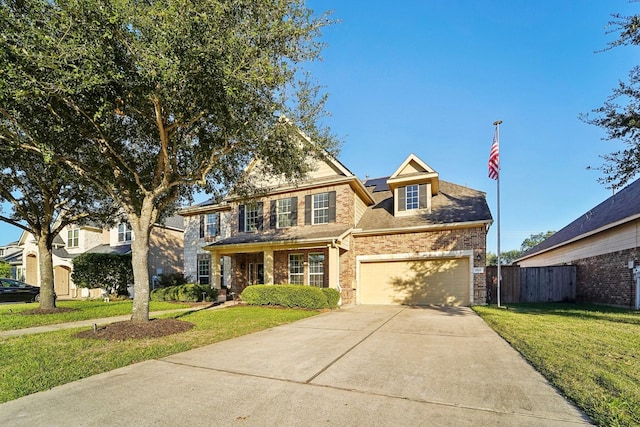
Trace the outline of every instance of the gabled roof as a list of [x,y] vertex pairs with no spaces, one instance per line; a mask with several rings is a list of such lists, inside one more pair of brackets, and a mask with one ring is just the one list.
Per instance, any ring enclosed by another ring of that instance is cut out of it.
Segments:
[[581,216],[524,254],[520,259],[528,258],[534,255],[581,239],[624,223],[640,218],[640,178]]
[[414,154],[412,152],[404,161],[391,176],[387,178],[387,184],[393,189],[397,188],[397,187],[420,182],[430,182],[432,189],[432,195],[436,195],[439,190],[439,174],[432,168]]
[[431,212],[408,216],[394,216],[394,209],[393,194],[387,184],[387,178],[368,179],[364,184],[376,202],[374,206],[368,207],[357,226],[363,232],[374,231],[409,229],[423,227],[462,225],[470,223],[489,223],[493,221],[486,199],[486,193],[445,181],[440,180],[439,194],[432,196],[432,207]]

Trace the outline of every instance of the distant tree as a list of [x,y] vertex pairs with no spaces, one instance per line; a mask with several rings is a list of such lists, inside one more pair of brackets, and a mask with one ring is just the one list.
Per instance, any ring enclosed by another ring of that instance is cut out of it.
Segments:
[[[603,128],[607,132],[606,140],[621,140],[627,148],[602,156],[604,164],[596,169],[601,171],[606,175],[598,181],[614,189],[623,186],[640,172],[640,66],[636,66],[629,72],[629,82],[619,82],[605,102],[603,106],[592,111],[597,117],[590,117],[586,114],[581,115],[581,119],[587,123]],[[615,13],[608,26],[612,28],[609,33],[619,33],[618,38],[610,43],[604,50],[609,50],[619,46],[640,45],[640,15],[624,16]]]
[[[511,265],[515,259],[516,259],[520,256],[522,252],[518,250],[508,250],[510,251],[501,252],[500,261],[500,265]],[[487,266],[497,266],[498,262],[497,261],[497,254],[489,252],[487,254]]]
[[11,265],[8,263],[4,261],[0,261],[0,277],[8,278],[11,277]]
[[107,193],[123,209],[133,230],[132,255],[135,288],[132,321],[149,321],[149,277],[148,268],[149,236],[152,225],[182,201],[188,200],[197,186],[213,193],[232,186],[241,194],[251,192],[251,183],[239,181],[250,159],[261,159],[265,172],[294,182],[309,172],[308,156],[320,157],[335,149],[335,139],[321,121],[326,99],[305,72],[304,64],[319,58],[322,44],[317,40],[323,27],[331,23],[326,14],[317,17],[301,0],[266,1],[246,0],[213,1],[53,0],[28,0],[0,2],[0,103],[9,122],[21,116],[20,127],[26,135],[38,124],[28,117],[42,118],[70,136],[64,141],[38,143],[24,142],[28,149],[58,157]]
[[551,231],[536,233],[538,234],[532,234],[523,241],[520,249],[522,254],[536,246],[543,241],[552,236],[556,231]]
[[[0,220],[18,227],[34,236],[38,250],[38,257],[40,296],[40,307],[46,309],[55,308],[52,247],[54,239],[64,227],[73,224],[80,224],[88,220],[103,221],[107,222],[115,212],[113,205],[89,180],[81,178],[72,168],[54,158],[48,158],[40,152],[20,149],[21,142],[26,139],[34,140],[36,136],[25,133],[0,114],[0,201],[8,202],[9,212],[0,214]],[[54,136],[42,127],[38,134],[54,138]],[[42,120],[39,124],[48,127]]]

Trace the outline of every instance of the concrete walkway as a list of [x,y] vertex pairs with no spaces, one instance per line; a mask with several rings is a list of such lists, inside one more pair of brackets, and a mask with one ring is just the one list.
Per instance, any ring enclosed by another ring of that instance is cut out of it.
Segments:
[[215,426],[219,425],[260,426],[305,425],[376,426],[455,425],[563,426],[588,424],[589,420],[565,399],[469,308],[438,309],[377,306],[359,306],[322,314],[308,319],[156,360],[140,363],[61,386],[0,405],[0,425],[23,426]]

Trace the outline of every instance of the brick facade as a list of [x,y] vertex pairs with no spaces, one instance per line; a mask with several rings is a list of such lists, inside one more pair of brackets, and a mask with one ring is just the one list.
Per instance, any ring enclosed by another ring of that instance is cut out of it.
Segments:
[[636,284],[633,271],[629,266],[629,261],[633,261],[634,265],[639,265],[640,257],[640,248],[635,248],[573,261],[572,264],[577,265],[577,277],[576,298],[577,302],[586,302],[613,305],[630,308],[634,308],[636,299]]
[[[434,252],[473,251],[473,267],[485,267],[486,257],[486,231],[485,227],[449,229],[435,231],[427,231],[411,233],[404,233],[364,236],[355,235],[353,247],[355,256],[366,255],[400,254]],[[473,298],[474,304],[486,304],[486,278],[484,269],[482,273],[473,274],[474,290]],[[355,270],[352,275],[355,280]]]

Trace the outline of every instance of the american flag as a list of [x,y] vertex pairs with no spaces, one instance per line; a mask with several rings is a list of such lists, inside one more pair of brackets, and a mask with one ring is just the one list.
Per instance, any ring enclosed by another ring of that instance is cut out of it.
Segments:
[[499,175],[499,145],[497,135],[497,129],[494,135],[493,142],[490,153],[488,164],[488,176],[492,179],[497,180]]

